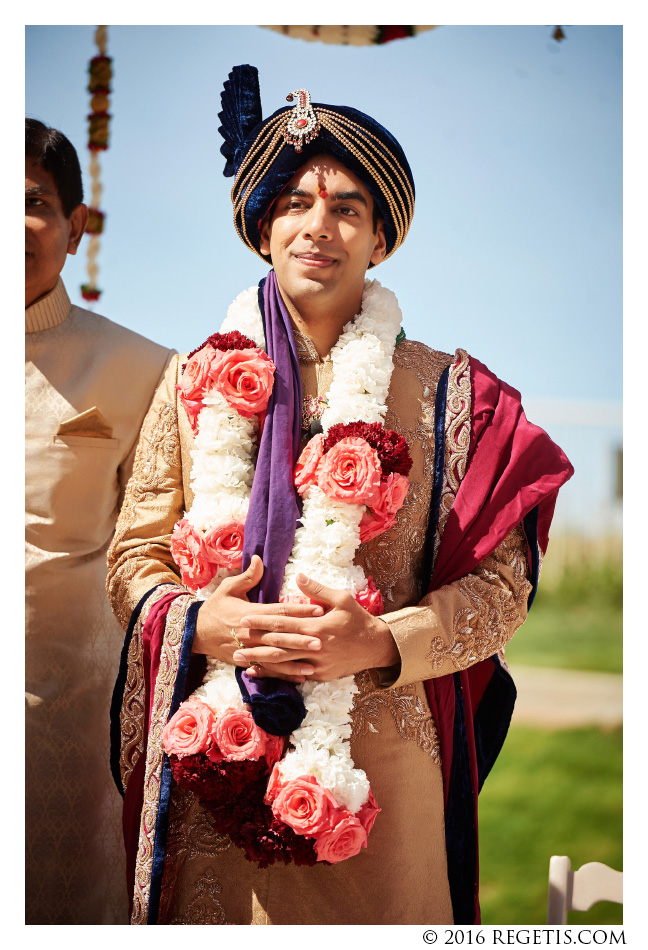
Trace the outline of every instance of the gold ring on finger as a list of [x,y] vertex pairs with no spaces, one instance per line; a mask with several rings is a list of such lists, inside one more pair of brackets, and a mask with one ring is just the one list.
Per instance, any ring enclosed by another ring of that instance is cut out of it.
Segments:
[[236,644],[239,649],[244,649],[244,645],[239,638],[234,627],[230,628],[230,635]]

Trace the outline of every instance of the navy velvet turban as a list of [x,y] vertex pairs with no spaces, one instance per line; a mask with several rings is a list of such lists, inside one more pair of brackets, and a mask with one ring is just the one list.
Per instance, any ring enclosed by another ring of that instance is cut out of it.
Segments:
[[226,157],[225,176],[236,176],[232,192],[235,227],[243,242],[265,260],[270,259],[260,253],[260,223],[276,198],[302,165],[317,154],[330,154],[358,177],[370,192],[384,221],[387,257],[401,245],[410,226],[414,209],[414,183],[409,165],[400,145],[388,131],[371,117],[351,107],[311,103],[309,93],[301,88],[286,96],[295,105],[282,108],[263,121],[257,69],[249,64],[233,67],[221,95],[222,111],[218,114],[222,124],[219,131],[225,140],[220,152]]

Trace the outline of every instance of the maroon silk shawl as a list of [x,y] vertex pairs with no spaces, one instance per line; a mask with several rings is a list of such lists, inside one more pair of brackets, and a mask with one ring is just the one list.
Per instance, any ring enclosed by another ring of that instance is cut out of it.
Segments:
[[[542,429],[527,421],[518,391],[499,379],[480,362],[470,357],[472,411],[470,445],[466,470],[447,518],[428,590],[433,591],[468,574],[504,540],[529,512],[538,507],[537,533],[540,550],[545,553],[558,490],[573,474],[573,467],[563,452]],[[455,675],[449,674],[426,681],[426,692],[439,734],[446,809],[453,789],[451,781],[453,760],[456,706]],[[477,850],[477,796],[480,787],[473,720],[495,668],[493,659],[488,659],[459,672],[464,713],[465,737],[468,753],[474,810],[475,854]],[[476,861],[473,882],[476,924],[480,919],[478,892],[478,865]]]

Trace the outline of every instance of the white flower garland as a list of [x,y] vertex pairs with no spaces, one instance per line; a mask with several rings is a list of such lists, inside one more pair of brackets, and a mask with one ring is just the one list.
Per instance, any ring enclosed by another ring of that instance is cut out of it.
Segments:
[[[192,460],[191,485],[195,500],[185,517],[193,527],[203,532],[213,525],[233,519],[246,521],[256,461],[258,425],[256,416],[246,418],[229,406],[224,397],[214,388],[203,396],[204,407],[198,416],[198,429],[191,454]],[[265,334],[257,300],[257,287],[252,287],[240,293],[230,306],[220,332],[225,333],[236,329],[265,350]],[[237,572],[219,568],[211,582],[195,593],[201,599],[207,599],[217,588],[224,578]]]
[[[383,423],[387,410],[386,403],[393,367],[393,353],[403,317],[395,295],[376,280],[365,280],[361,313],[344,327],[342,334],[331,352],[333,378],[328,397],[328,406],[321,419],[324,435],[335,424],[361,420],[367,423]],[[314,484],[304,494],[301,526],[297,529],[292,553],[287,563],[281,595],[297,593],[296,574],[302,572],[335,589],[345,589],[354,594],[367,588],[367,580],[361,568],[352,562],[360,542],[360,522],[366,509],[364,505],[334,501]]]
[[[394,294],[375,280],[365,280],[361,313],[345,327],[331,354],[334,375],[321,423],[325,434],[334,424],[358,421],[383,423],[393,364],[393,353],[403,317]],[[231,518],[246,520],[255,468],[257,423],[240,415],[213,389],[204,398],[198,421],[191,478],[194,501],[185,518],[200,531]],[[363,770],[355,768],[350,753],[350,714],[357,689],[353,675],[326,682],[306,682],[298,686],[306,708],[306,718],[289,739],[294,747],[277,765],[284,781],[311,774],[355,815],[369,797],[370,784]],[[303,511],[285,574],[280,596],[300,593],[295,577],[300,571],[329,587],[357,593],[366,589],[367,580],[362,569],[353,563],[360,540],[360,523],[366,506],[330,499],[316,484],[304,493]],[[203,685],[194,693],[219,713],[225,709],[224,702],[237,708],[242,704],[232,666],[210,658]],[[255,286],[241,293],[231,305],[220,332],[239,331],[265,350],[265,339]],[[211,583],[196,593],[202,600],[209,596],[225,577],[237,572],[220,568]]]
[[359,691],[352,675],[325,682],[307,681],[299,687],[306,709],[306,715],[300,727],[291,734],[290,741],[295,747],[276,766],[284,782],[292,780],[304,775],[313,775],[321,786],[329,789],[339,804],[345,806],[355,815],[368,799],[370,788],[370,783],[364,771],[355,767],[350,753],[349,739],[351,735],[350,715],[353,704],[353,697]]
[[246,709],[235,675],[235,667],[211,657],[207,659],[207,670],[201,686],[196,689],[192,695],[200,699],[210,707],[216,716],[222,715],[228,708],[239,709]]

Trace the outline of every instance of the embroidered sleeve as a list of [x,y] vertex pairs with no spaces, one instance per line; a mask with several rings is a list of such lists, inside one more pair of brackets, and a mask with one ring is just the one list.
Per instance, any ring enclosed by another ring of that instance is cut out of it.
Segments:
[[154,586],[163,583],[179,584],[180,580],[170,552],[170,538],[175,522],[183,516],[184,500],[175,393],[178,359],[174,356],[157,391],[143,425],[134,459],[133,472],[127,486],[124,501],[108,553],[107,591],[113,610],[123,627],[127,627],[132,612],[143,595]]
[[[119,509],[123,504],[127,484],[133,472],[134,459],[138,442],[138,438],[135,432],[135,438],[128,454],[119,467],[119,483],[120,487],[119,498]],[[176,351],[168,350],[166,356],[164,365],[160,370],[156,382],[152,386],[150,392],[155,393],[163,382],[166,371]],[[144,406],[141,421],[143,424],[144,412]]]
[[528,597],[531,587],[527,574],[526,541],[522,528],[518,526],[509,535],[472,573],[426,596],[418,606],[404,608],[385,616],[401,655],[401,667],[395,680],[394,669],[382,673],[381,686],[397,686],[462,670],[497,653],[503,654],[503,647],[526,618]]

